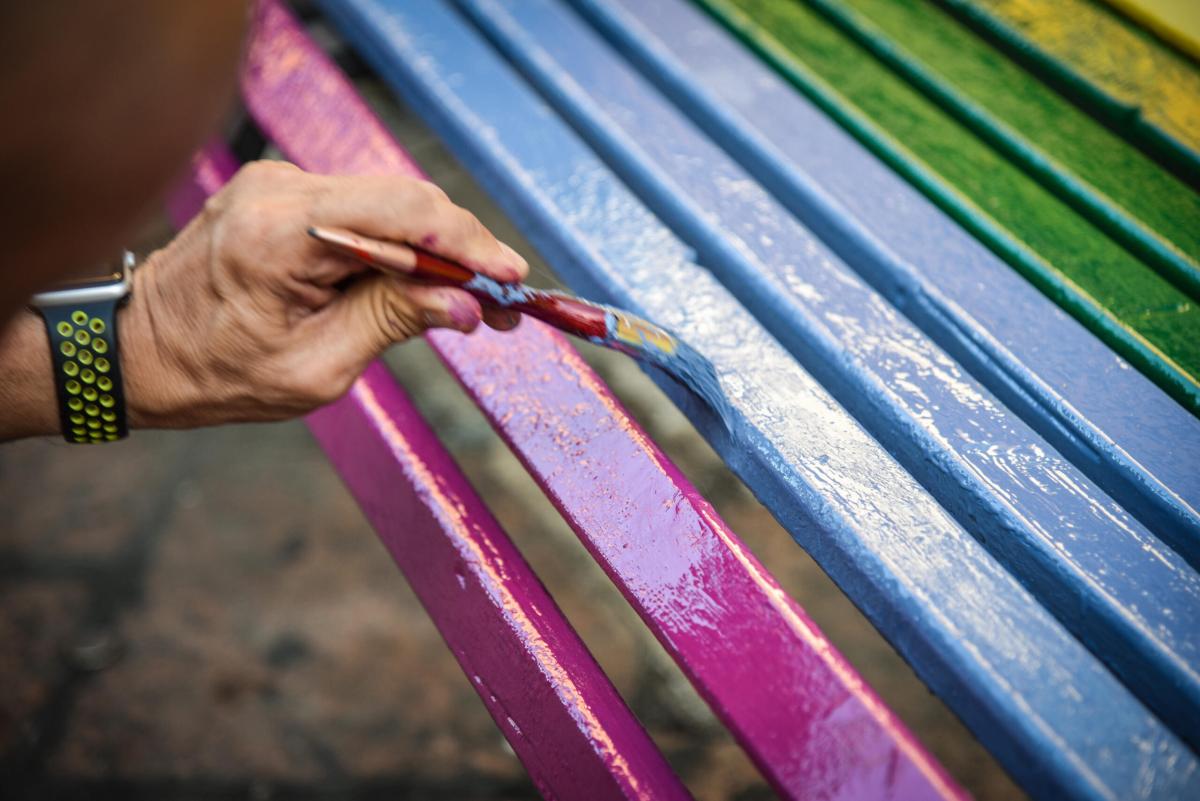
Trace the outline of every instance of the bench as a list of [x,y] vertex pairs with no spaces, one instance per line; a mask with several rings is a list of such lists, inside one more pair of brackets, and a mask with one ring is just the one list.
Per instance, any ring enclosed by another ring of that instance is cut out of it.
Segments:
[[[353,48],[435,130],[567,283],[587,296],[627,307],[678,331],[714,362],[734,411],[730,430],[663,376],[653,376],[740,477],[1031,795],[1047,798],[1172,798],[1197,793],[1200,737],[1200,470],[1200,419],[1017,272],[822,107],[711,17],[734,10],[710,0],[707,12],[683,0],[459,0],[328,0],[319,6]],[[772,786],[785,798],[958,798],[962,792],[634,421],[562,336],[529,319],[514,334],[429,332],[428,341]],[[555,798],[672,798],[688,794],[534,575],[384,367],[375,364],[342,400],[311,415],[309,423],[542,793]],[[242,79],[242,102],[264,136],[301,167],[317,172],[420,174],[341,72],[277,0],[260,1]],[[238,167],[227,145],[215,143],[198,155],[170,210],[181,225]]]

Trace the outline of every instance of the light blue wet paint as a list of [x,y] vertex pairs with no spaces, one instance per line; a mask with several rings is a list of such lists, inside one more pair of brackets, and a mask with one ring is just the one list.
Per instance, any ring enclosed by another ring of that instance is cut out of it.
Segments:
[[1200,476],[1195,456],[1200,450],[1200,422],[1013,271],[865,149],[687,0],[571,0],[613,43],[717,141],[863,275],[1054,446],[1193,564],[1200,566]]
[[687,409],[726,459],[884,631],[926,679],[957,709],[1016,776],[1047,798],[1165,798],[1197,792],[1196,760],[948,516],[706,272],[695,267],[690,250],[655,219],[457,16],[438,4],[353,1],[325,5],[362,52],[428,121],[506,208],[548,259],[576,288],[668,323],[713,360],[746,436],[734,447],[690,400],[667,383],[663,387]]
[[573,14],[549,0],[462,0],[460,5],[522,71],[669,223],[696,247],[702,259],[840,401],[1047,606],[1184,738],[1200,745],[1200,608],[1200,575],[1061,456],[851,270],[748,174],[671,106]]
[[529,302],[533,297],[536,291],[521,283],[500,282],[481,273],[477,273],[471,280],[464,284],[463,288],[469,291],[485,293],[496,305],[503,307],[509,307],[516,304]]

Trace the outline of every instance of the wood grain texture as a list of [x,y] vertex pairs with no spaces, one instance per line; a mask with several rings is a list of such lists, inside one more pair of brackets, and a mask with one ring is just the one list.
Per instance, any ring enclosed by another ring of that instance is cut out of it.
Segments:
[[[503,334],[482,330],[469,338],[447,331],[430,332],[428,341],[536,478],[586,545],[781,795],[790,798],[958,798],[960,791],[667,458],[646,436],[563,337],[536,321],[526,320],[516,332]],[[250,49],[242,92],[249,110],[268,137],[299,165],[316,171],[419,174],[402,150],[337,69],[297,27],[279,23],[272,37]],[[291,69],[277,72],[276,65],[290,62]]]
[[537,247],[576,289],[671,325],[715,363],[737,418],[732,438],[682,391],[660,376],[655,377],[762,499],[1020,780],[1046,798],[1172,797],[1197,790],[1196,758],[1075,641],[826,394],[693,258],[693,253],[657,220],[461,17],[439,4],[354,0],[321,5],[356,48],[428,123],[523,228]]
[[1187,296],[1062,202],[804,4],[766,0],[701,0],[716,16],[760,52],[795,85],[966,228],[1188,408],[1200,415],[1200,310]]
[[1141,29],[1129,24],[1091,0],[1058,0],[1052,4],[1035,0],[934,0],[1054,88],[1167,166],[1195,187],[1200,186],[1200,69]]

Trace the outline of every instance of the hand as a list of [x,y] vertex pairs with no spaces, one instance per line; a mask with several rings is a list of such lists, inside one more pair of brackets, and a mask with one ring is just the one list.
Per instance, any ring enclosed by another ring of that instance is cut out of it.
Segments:
[[503,281],[523,280],[528,270],[524,259],[493,237],[473,215],[451,203],[443,192],[428,182],[400,177],[332,177],[312,175],[284,163],[260,162],[245,166],[168,247],[153,254],[134,274],[133,294],[119,321],[128,406],[134,427],[182,427],[293,417],[337,399],[384,349],[436,325],[471,332],[482,319],[497,328],[513,328],[520,316],[504,311],[483,314],[477,301],[463,290],[418,285],[372,270],[329,249],[304,233],[310,225],[347,228],[375,238],[416,244]]

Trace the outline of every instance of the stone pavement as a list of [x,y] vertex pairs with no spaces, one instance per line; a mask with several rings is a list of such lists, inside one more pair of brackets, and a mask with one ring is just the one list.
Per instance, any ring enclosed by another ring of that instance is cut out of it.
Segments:
[[[128,441],[101,448],[74,448],[48,440],[0,445],[0,799],[161,799],[168,801],[299,799],[529,799],[537,794],[414,597],[301,422],[181,432],[139,432]],[[394,348],[388,361],[684,780],[700,800],[772,798],[770,791],[546,500],[422,342]],[[982,799],[1019,796],[1005,775],[723,465],[642,373],[623,358],[584,346],[584,351],[640,420],[791,592],[958,779]],[[429,134],[364,77],[361,82],[417,158],[456,200],[473,209],[508,242],[531,251]],[[534,273],[546,282],[549,268],[537,262]]]

